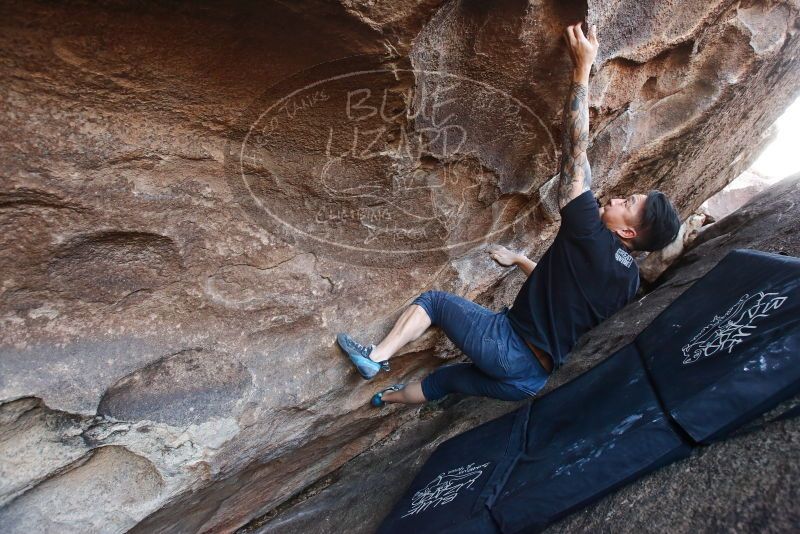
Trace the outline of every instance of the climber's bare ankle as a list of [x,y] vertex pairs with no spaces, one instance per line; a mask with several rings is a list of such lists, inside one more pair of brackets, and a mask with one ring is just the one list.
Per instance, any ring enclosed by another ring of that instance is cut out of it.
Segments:
[[383,353],[376,345],[370,353],[369,357],[371,360],[379,363],[383,361],[387,361],[390,357],[384,357]]

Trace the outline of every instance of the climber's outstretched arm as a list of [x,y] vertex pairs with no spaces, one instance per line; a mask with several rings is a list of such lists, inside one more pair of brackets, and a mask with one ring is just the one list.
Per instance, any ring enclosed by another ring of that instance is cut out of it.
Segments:
[[559,208],[563,208],[571,200],[591,188],[591,171],[587,155],[589,135],[588,88],[590,70],[597,53],[598,45],[595,25],[588,31],[588,38],[584,36],[580,23],[566,27],[564,35],[573,65],[570,90],[564,107],[562,131],[562,152],[560,170],[560,179],[558,192]]

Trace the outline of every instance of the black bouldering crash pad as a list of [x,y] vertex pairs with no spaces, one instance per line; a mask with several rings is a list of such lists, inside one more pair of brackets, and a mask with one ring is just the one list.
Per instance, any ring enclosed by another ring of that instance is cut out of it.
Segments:
[[523,445],[530,407],[524,407],[458,435],[440,444],[417,475],[404,496],[396,505],[378,531],[382,533],[407,532],[439,532],[488,533],[497,532],[483,503],[488,482],[502,476],[513,462]]
[[524,453],[520,455],[491,508],[491,513],[503,533],[511,533],[535,531],[629,482],[666,464],[689,455],[691,449],[666,417],[653,391],[634,346],[628,345],[591,370],[532,404]]
[[[668,422],[649,383],[635,347],[628,345],[595,368],[539,400],[505,416],[450,439],[435,451],[402,499],[384,522],[379,532],[519,532],[535,530],[629,481],[689,453],[690,447]],[[482,470],[479,478],[466,475],[470,468]]]
[[800,259],[750,250],[734,250],[664,310],[635,340],[657,391],[671,417],[697,442],[708,442],[720,438],[800,390]]

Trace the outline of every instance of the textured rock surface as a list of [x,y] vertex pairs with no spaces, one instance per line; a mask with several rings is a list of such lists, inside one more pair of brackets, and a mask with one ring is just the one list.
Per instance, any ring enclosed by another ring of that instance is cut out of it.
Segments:
[[749,171],[745,171],[730,184],[726,187],[708,199],[704,204],[707,208],[708,213],[717,220],[722,218],[728,215],[743,205],[757,194],[769,187],[769,183],[762,177]]
[[[490,240],[539,256],[557,228],[543,193],[557,166],[559,125],[569,66],[559,34],[564,25],[584,16],[597,23],[602,46],[591,90],[593,143],[590,152],[598,194],[603,197],[656,187],[672,193],[685,216],[749,165],[769,126],[793,97],[800,78],[797,3],[677,2],[402,1],[182,2],[154,5],[122,1],[4,4],[0,8],[0,170],[0,391],[3,468],[0,520],[7,531],[47,528],[40,503],[69,495],[59,522],[62,531],[97,532],[102,522],[119,531],[228,532],[273,509],[405,424],[422,425],[420,409],[371,410],[365,405],[376,387],[421,376],[457,352],[434,328],[406,349],[417,357],[398,359],[392,374],[368,385],[357,376],[334,344],[335,332],[348,331],[363,341],[378,339],[415,295],[432,287],[456,292],[496,309],[515,297],[501,270],[480,249]],[[378,70],[352,86],[336,77],[344,63],[311,66],[345,57],[347,69]],[[128,476],[107,473],[115,488],[86,487],[112,463],[123,465]],[[325,79],[333,83],[281,101],[287,91]],[[370,98],[343,102],[347,90],[366,90]],[[280,121],[259,122],[277,101]],[[103,510],[95,509],[95,491],[102,491]]]
[[[696,450],[690,458],[680,461],[639,480],[591,506],[551,526],[546,532],[790,532],[800,527],[800,512],[796,505],[800,472],[800,418],[780,420],[782,413],[800,403],[799,395],[749,424],[729,440]],[[447,404],[426,409],[418,425],[404,427],[357,458],[243,530],[263,534],[290,532],[373,532],[404,491],[428,456],[444,440],[521,405],[454,396],[449,396]],[[750,248],[800,257],[800,238],[795,230],[800,223],[800,175],[782,181],[727,218],[709,227],[699,236],[685,256],[664,274],[658,287],[582,337],[569,362],[554,375],[541,395],[585,372],[631,340],[671,302],[734,248]],[[511,286],[521,285],[522,275],[509,280]]]

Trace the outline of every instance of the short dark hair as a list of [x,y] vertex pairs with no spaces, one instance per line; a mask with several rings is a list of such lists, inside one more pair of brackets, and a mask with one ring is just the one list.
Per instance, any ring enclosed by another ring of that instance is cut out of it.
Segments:
[[680,218],[674,206],[664,193],[657,190],[651,190],[646,197],[644,213],[637,229],[637,236],[631,240],[634,250],[651,251],[656,251],[665,247],[677,237],[681,224]]

